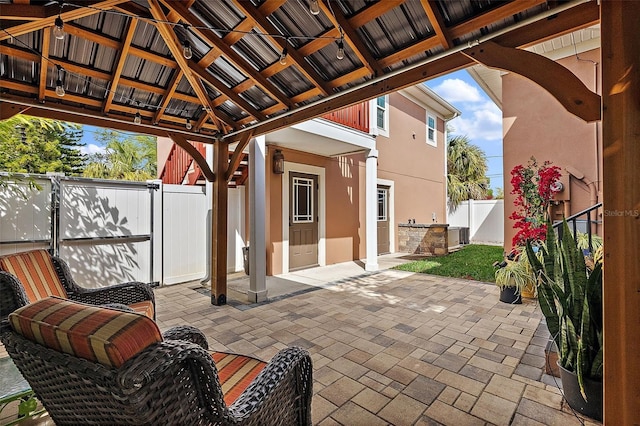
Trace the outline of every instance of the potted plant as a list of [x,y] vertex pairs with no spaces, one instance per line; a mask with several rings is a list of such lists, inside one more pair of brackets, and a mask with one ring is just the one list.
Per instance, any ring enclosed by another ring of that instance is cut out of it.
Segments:
[[572,408],[583,414],[602,421],[603,330],[602,297],[602,262],[600,257],[594,261],[592,269],[587,268],[582,250],[578,248],[565,220],[561,241],[557,241],[552,226],[548,222],[546,244],[540,247],[542,254],[542,262],[537,258],[530,243],[526,245],[527,255],[538,280],[538,299],[550,333],[558,349],[560,371],[565,397]]
[[507,259],[498,266],[500,266],[495,272],[495,283],[500,289],[500,301],[513,304],[520,304],[523,290],[529,281],[530,276],[523,262],[516,260]]

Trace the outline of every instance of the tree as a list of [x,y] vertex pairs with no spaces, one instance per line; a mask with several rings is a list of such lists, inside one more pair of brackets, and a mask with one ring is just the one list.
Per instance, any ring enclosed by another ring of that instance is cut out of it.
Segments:
[[82,136],[82,128],[76,124],[22,115],[17,115],[0,123],[0,170],[12,173],[31,173],[62,172],[69,175],[78,175],[82,173],[86,156],[79,150],[84,144],[80,143]]
[[448,205],[451,212],[455,211],[462,202],[469,199],[485,199],[489,186],[489,180],[486,176],[487,168],[487,161],[484,152],[478,147],[470,143],[468,136],[464,135],[457,135],[448,137],[447,146],[447,181]]
[[84,171],[84,177],[122,180],[141,181],[157,178],[156,137],[141,135],[129,135],[107,129],[102,129],[96,132],[96,140],[100,142],[106,146],[105,152],[92,155]]

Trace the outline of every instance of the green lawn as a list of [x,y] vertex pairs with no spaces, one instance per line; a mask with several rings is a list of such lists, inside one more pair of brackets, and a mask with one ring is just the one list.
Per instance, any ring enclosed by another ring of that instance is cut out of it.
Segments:
[[461,250],[442,257],[433,257],[397,266],[393,269],[444,276],[490,282],[495,282],[494,274],[495,270],[492,263],[503,260],[503,246],[495,246],[471,244],[463,247]]

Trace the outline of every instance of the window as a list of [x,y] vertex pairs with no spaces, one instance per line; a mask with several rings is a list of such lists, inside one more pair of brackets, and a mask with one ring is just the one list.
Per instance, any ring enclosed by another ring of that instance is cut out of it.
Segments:
[[300,177],[293,177],[293,223],[309,223],[313,222],[314,211],[313,200],[313,179],[309,179]]
[[385,136],[389,137],[389,121],[388,100],[388,96],[385,95],[377,98],[376,103],[376,122],[379,134]]
[[388,192],[388,188],[378,188],[377,193],[378,191],[378,216],[377,221],[387,221],[387,210],[388,202],[387,204]]
[[436,134],[436,120],[433,116],[427,115],[427,143],[434,146],[437,146]]

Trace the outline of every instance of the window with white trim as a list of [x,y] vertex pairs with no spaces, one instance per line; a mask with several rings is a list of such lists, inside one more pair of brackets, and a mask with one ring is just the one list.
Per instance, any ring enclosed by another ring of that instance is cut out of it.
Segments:
[[388,99],[388,95],[384,95],[386,96],[381,96],[376,99],[376,122],[379,134],[385,136],[389,137],[389,118]]
[[436,121],[435,117],[431,116],[432,115],[427,114],[427,143],[434,146],[437,146],[437,140]]

